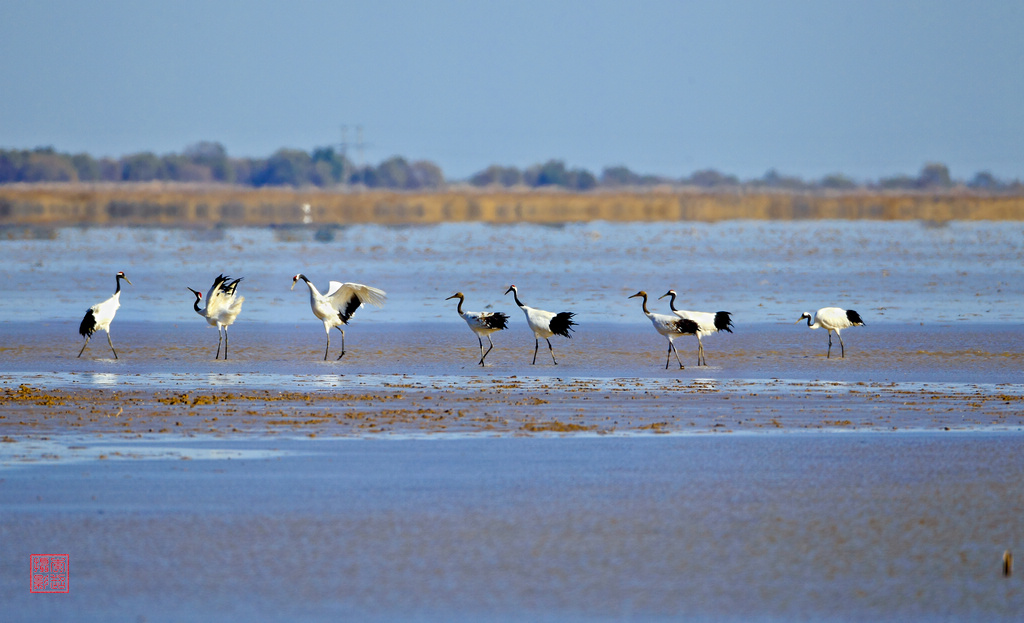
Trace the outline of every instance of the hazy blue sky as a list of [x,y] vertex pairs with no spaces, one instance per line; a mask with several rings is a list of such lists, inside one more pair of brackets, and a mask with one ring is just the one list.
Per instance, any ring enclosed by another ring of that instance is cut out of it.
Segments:
[[173,1],[0,0],[0,148],[52,145],[59,150],[116,156],[143,151],[176,152],[199,140],[221,141],[234,156],[267,156],[279,147],[311,148],[341,141],[341,125],[363,125],[367,161],[375,163],[394,154],[437,162],[449,178],[463,178],[494,163],[523,167],[553,158],[599,173],[605,166],[623,164],[636,171],[678,177],[709,166],[744,178],[759,177],[770,168],[811,179],[839,171],[859,179],[918,172],[925,161],[945,162],[959,179],[984,169],[1006,178],[1024,178],[1024,3],[1017,0],[944,2],[714,1],[581,2],[456,0],[347,2],[177,0]]

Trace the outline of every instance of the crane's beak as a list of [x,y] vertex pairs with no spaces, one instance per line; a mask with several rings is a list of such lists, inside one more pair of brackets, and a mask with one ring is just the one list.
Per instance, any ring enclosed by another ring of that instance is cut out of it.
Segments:
[[201,298],[201,293],[197,291],[190,288],[187,288],[188,290],[194,294],[197,298]]
[[448,297],[444,300],[449,300],[453,299],[458,298],[460,297],[461,293],[457,293],[450,296]]
[[510,286],[505,292],[504,294],[508,294],[508,293],[513,291],[514,290],[514,286]]
[[293,282],[290,288],[290,290],[293,290],[298,280],[298,277],[294,277],[293,280]]
[[669,291],[659,297],[659,300],[666,297],[671,295],[672,293],[673,292]]
[[633,298],[640,297],[644,295],[644,294],[642,291],[628,297],[626,298]]

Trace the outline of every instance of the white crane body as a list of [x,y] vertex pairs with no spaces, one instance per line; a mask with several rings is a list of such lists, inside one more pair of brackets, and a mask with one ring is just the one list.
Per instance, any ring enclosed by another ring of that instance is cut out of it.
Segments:
[[675,303],[677,294],[674,290],[670,290],[659,298],[671,297],[669,302],[671,310],[677,317],[695,322],[698,328],[696,334],[698,341],[698,366],[707,365],[702,342],[703,337],[721,331],[732,333],[733,324],[731,318],[731,312],[724,311],[712,312],[705,312],[685,310],[676,310]]
[[200,309],[199,304],[203,294],[195,290],[188,288],[195,295],[194,310],[197,314],[206,319],[208,324],[218,329],[218,346],[215,359],[219,358],[221,343],[223,339],[225,360],[228,358],[228,328],[236,319],[240,313],[244,297],[236,296],[236,290],[241,278],[231,281],[229,277],[221,274],[215,280],[208,292],[205,309]]
[[79,359],[87,347],[94,332],[101,330],[107,334],[108,342],[116,360],[118,357],[110,336],[109,327],[120,305],[119,299],[121,290],[120,283],[121,278],[131,285],[131,283],[122,270],[115,274],[116,282],[116,288],[114,294],[109,298],[92,306],[87,310],[79,328],[79,334],[87,339],[78,355]]
[[518,298],[518,292],[515,285],[511,285],[504,293],[512,292],[516,303],[524,313],[528,324],[535,336],[535,351],[533,361],[535,366],[537,353],[539,346],[539,339],[543,338],[547,341],[554,365],[557,365],[549,338],[555,335],[571,338],[570,333],[577,324],[573,319],[575,312],[565,312],[555,313],[526,306]]
[[362,304],[367,303],[380,308],[386,301],[386,293],[380,289],[356,283],[330,281],[327,294],[322,294],[304,274],[298,274],[293,277],[292,290],[300,279],[308,286],[310,295],[310,306],[315,316],[323,322],[328,339],[323,360],[327,360],[330,343],[330,330],[336,327],[342,333],[342,349],[338,361],[345,355],[345,333],[342,327],[347,324]]
[[812,329],[826,328],[829,338],[827,355],[829,359],[832,345],[831,333],[835,332],[841,343],[841,357],[845,359],[845,347],[841,335],[841,330],[855,326],[865,326],[857,310],[847,310],[837,307],[826,307],[818,310],[813,315],[805,311],[795,323],[798,323],[806,319],[808,327]]
[[668,370],[671,355],[674,351],[681,370],[684,367],[674,346],[674,339],[684,335],[697,335],[699,330],[697,322],[691,319],[683,318],[673,315],[658,314],[650,312],[647,307],[647,293],[642,290],[628,298],[642,297],[642,308],[644,313],[648,318],[657,332],[667,338],[669,345],[665,366]]
[[[481,355],[478,365],[485,366],[485,358],[493,348],[493,343],[490,338],[490,334],[507,328],[508,315],[502,312],[483,312],[463,311],[462,306],[464,298],[463,292],[458,292],[444,300],[459,298],[457,312],[463,319],[478,338]],[[483,336],[489,340],[489,347],[485,353],[482,346]]]

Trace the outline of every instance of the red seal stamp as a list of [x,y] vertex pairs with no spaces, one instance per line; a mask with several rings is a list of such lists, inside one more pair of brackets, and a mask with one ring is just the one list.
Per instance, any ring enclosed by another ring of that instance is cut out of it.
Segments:
[[69,593],[69,555],[63,555],[30,555],[30,593]]

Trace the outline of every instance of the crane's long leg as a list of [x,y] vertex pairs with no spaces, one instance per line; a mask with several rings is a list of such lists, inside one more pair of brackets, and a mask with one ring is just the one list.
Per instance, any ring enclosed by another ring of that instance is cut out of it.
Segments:
[[828,345],[827,358],[830,358],[830,352],[832,344],[831,334],[831,330],[829,330],[828,333],[828,340],[829,338]]
[[666,360],[665,369],[668,369],[671,355],[673,348],[672,343],[670,340],[669,343],[668,349],[666,355]]
[[80,358],[82,354],[88,345],[91,338],[91,334],[86,336],[86,341],[79,353],[77,358]]
[[547,338],[546,337],[546,341],[549,347],[549,350],[552,357],[553,363],[554,365],[558,365],[553,353],[553,349],[549,339]]
[[341,332],[342,338],[342,346],[341,353],[337,359],[337,360],[341,360],[345,353],[345,334],[344,330],[339,327],[339,331]]
[[221,348],[222,336],[221,329],[218,325],[218,347],[215,356],[215,360],[219,360],[220,348]]
[[481,351],[482,355],[479,363],[481,366],[485,366],[485,361],[484,361],[486,357],[493,348],[493,343],[488,335],[489,344],[490,345],[486,352],[483,352],[482,347],[482,341],[478,336],[478,340],[480,340]]
[[108,343],[110,345],[111,349],[113,352],[115,359],[118,359],[118,357],[111,340],[110,334],[108,329],[107,333]]
[[[682,363],[679,357],[678,350],[674,347],[674,342],[670,342],[670,350],[675,353],[675,355],[679,364],[680,369],[684,369],[684,365]],[[666,370],[668,367],[668,360],[666,364]]]
[[845,347],[843,341],[841,337],[841,333],[837,330],[836,333],[838,338],[839,338],[841,345],[841,357],[845,359]]
[[535,365],[536,361],[537,354],[539,346],[539,338],[535,338],[535,351],[533,359],[532,365]]
[[226,325],[224,328],[224,346],[225,362],[228,358],[228,328]]
[[707,366],[704,356],[704,351],[701,338],[698,334],[698,366],[700,366],[703,358],[703,365]]
[[327,333],[327,343],[325,348],[324,359],[326,361],[328,357],[328,353],[330,345],[330,333],[328,328]]

